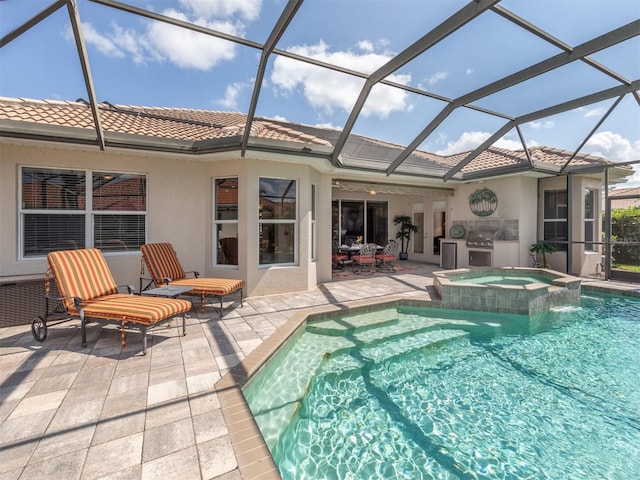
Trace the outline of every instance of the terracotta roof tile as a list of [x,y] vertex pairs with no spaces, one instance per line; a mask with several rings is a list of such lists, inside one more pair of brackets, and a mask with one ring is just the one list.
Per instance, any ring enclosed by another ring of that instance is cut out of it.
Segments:
[[[109,133],[119,133],[187,141],[194,141],[237,138],[244,134],[246,123],[246,115],[239,112],[228,112],[182,108],[118,105],[105,102],[98,105],[103,129]],[[0,119],[94,130],[92,111],[87,102],[79,101],[36,100],[32,99],[0,97]],[[330,146],[338,137],[338,131],[256,117],[251,124],[251,138]],[[367,160],[387,165],[404,150],[403,146],[354,134],[350,136],[342,156],[352,155],[354,160],[360,162]],[[474,173],[530,165],[524,149],[513,151],[491,147],[481,153],[461,169],[462,174]],[[531,161],[535,167],[546,168],[557,171],[571,159],[570,167],[596,164],[601,165],[612,163],[600,157],[579,154],[572,158],[573,152],[554,148],[537,146],[530,149]],[[464,152],[447,156],[415,150],[399,169],[434,169],[447,170],[463,161],[470,152]]]
[[[243,134],[247,115],[236,112],[225,112],[180,108],[115,105],[105,102],[98,105],[103,129],[108,132],[139,135],[192,141],[235,137]],[[52,125],[90,129],[94,128],[93,117],[89,105],[83,102],[67,102],[26,99],[13,99],[0,97],[0,118]],[[328,144],[325,140],[280,127],[269,122],[257,120],[252,123],[251,134],[258,138],[268,138],[299,143]]]

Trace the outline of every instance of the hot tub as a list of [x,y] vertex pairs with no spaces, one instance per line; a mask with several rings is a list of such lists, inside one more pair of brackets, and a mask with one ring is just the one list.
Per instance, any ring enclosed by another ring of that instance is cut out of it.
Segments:
[[547,269],[511,267],[480,269],[462,269],[434,272],[434,287],[441,297],[443,307],[453,309],[522,314],[536,314],[553,307],[569,305],[579,300],[581,289],[581,279],[567,274]]

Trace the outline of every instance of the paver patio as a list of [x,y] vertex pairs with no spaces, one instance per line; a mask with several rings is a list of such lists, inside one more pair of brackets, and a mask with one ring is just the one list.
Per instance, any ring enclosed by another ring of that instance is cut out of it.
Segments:
[[[175,322],[172,328],[161,327],[149,334],[149,348],[146,357],[141,354],[141,336],[133,330],[128,333],[127,349],[121,350],[118,327],[114,325],[90,324],[87,329],[88,347],[81,347],[79,322],[75,321],[52,327],[44,343],[34,341],[29,325],[0,328],[0,480],[59,478],[69,479],[240,479],[238,465],[214,385],[226,372],[258,346],[298,311],[311,307],[399,295],[428,300],[436,295],[432,287],[431,271],[440,270],[434,265],[408,263],[411,269],[393,274],[375,274],[366,278],[344,275],[339,280],[323,284],[314,290],[246,299],[243,307],[230,309],[227,302],[224,319],[219,319],[216,303],[198,318],[189,318],[186,337],[181,336]],[[638,285],[621,285],[622,289],[638,289]]]

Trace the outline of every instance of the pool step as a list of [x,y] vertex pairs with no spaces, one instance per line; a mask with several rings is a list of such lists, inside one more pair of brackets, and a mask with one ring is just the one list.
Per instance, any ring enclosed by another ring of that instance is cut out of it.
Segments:
[[319,372],[323,375],[341,375],[348,374],[352,370],[359,370],[367,363],[374,362],[374,363],[386,361],[396,356],[445,342],[469,334],[464,331],[429,327],[425,327],[410,335],[404,334],[375,341],[370,344],[339,350],[334,352],[326,358]]
[[399,320],[395,318],[360,326],[340,325],[336,328],[334,325],[329,326],[307,325],[306,330],[308,332],[321,335],[334,336],[348,336],[357,333],[361,333],[370,330],[379,328],[398,324]]
[[252,400],[252,410],[268,446],[272,449],[284,430],[296,416],[303,400],[307,396],[314,377],[325,375],[361,376],[360,370],[367,362],[387,360],[395,356],[437,344],[469,333],[470,329],[478,328],[478,324],[447,317],[446,311],[438,310],[437,316],[427,317],[403,313],[399,316],[394,309],[391,314],[387,311],[379,312],[370,319],[365,315],[356,315],[340,319],[312,322],[306,326],[305,340],[293,347],[292,356],[306,359],[294,365],[286,364],[274,367],[278,370],[294,372],[276,384],[258,385],[259,397]]
[[305,328],[308,332],[331,336],[345,336],[351,334],[364,332],[369,330],[396,324],[398,323],[398,313],[396,309],[387,309],[377,312],[357,315],[353,315],[336,319],[313,321],[307,324]]

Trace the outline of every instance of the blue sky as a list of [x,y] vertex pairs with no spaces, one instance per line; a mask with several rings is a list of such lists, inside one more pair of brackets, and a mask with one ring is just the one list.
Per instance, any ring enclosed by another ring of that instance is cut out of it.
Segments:
[[[98,100],[121,104],[196,108],[247,112],[260,55],[260,50],[191,32],[84,0],[77,0]],[[364,73],[369,74],[468,3],[460,0],[305,0],[277,47]],[[559,49],[508,22],[494,12],[487,12],[389,76],[389,80],[421,89],[451,99],[559,53]],[[0,50],[0,96],[74,100],[87,96],[65,8],[61,9]],[[275,55],[269,61],[256,114],[313,125],[342,128],[364,80]],[[572,47],[640,18],[640,0],[504,0],[498,5],[537,25]],[[128,0],[130,4],[260,43],[265,41],[285,5],[285,0]],[[516,116],[617,85],[613,79],[581,62],[576,62],[475,102],[476,106]],[[353,132],[407,145],[446,104],[440,101],[386,86],[375,86],[355,126]],[[547,145],[574,151],[616,99],[609,100],[521,126],[527,145]],[[630,94],[626,96],[582,151],[599,154],[616,161],[640,160],[640,106]],[[505,123],[503,119],[468,109],[458,109],[425,140],[420,149],[447,154],[473,149]],[[635,38],[595,54],[591,57],[630,80],[640,79],[640,38]],[[0,2],[0,35],[7,33],[48,6],[51,0],[7,0]],[[496,144],[506,148],[522,148],[516,131],[511,131]],[[632,182],[640,185],[640,175]]]

